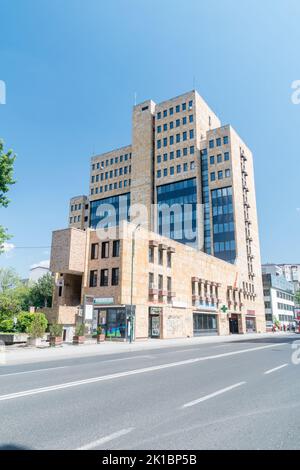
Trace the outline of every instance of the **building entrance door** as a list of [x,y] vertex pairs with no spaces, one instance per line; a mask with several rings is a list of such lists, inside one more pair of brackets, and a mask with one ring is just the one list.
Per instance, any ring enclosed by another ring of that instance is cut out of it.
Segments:
[[149,336],[152,338],[160,338],[160,315],[149,315]]
[[238,334],[239,332],[238,323],[238,319],[236,318],[230,318],[229,321],[229,329],[231,334]]

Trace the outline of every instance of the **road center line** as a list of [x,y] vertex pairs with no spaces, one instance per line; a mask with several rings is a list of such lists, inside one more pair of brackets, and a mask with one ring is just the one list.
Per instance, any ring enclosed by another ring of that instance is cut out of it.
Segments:
[[240,386],[246,384],[246,382],[241,382],[237,383],[228,387],[221,389],[215,392],[208,395],[202,397],[193,401],[184,404],[182,408],[185,408],[190,407],[205,401],[222,394],[227,392]]
[[4,374],[0,374],[0,378],[2,377],[13,376],[17,375],[33,373],[47,371],[52,370],[63,369],[68,367],[66,366],[58,366],[60,367],[56,367],[40,369],[26,371],[16,372]]
[[265,371],[264,374],[266,375],[276,371],[285,367],[289,365],[286,363],[284,364],[269,370]]
[[129,433],[133,431],[134,430],[133,426],[132,428],[123,429],[119,431],[101,438],[97,440],[76,449],[79,450],[88,450],[93,449],[103,444],[111,441]]
[[[118,378],[140,374],[184,365],[193,364],[204,361],[237,355],[250,352],[272,348],[274,348],[274,344],[270,345],[229,352],[210,356],[207,356],[190,359],[154,366],[121,372],[87,379],[79,380],[72,382],[68,382],[61,384],[22,391],[4,395],[0,395],[0,401],[4,401],[38,394],[60,390],[68,388],[110,380]],[[286,343],[276,344],[276,346],[280,346]]]

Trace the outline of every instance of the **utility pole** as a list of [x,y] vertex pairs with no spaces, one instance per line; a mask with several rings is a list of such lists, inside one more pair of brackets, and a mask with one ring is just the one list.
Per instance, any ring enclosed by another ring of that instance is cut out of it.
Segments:
[[136,231],[140,228],[141,224],[138,224],[134,229],[132,233],[131,244],[131,283],[130,304],[130,314],[129,318],[130,324],[130,330],[129,339],[130,343],[132,343],[133,337],[133,274],[134,266],[135,246],[135,235]]

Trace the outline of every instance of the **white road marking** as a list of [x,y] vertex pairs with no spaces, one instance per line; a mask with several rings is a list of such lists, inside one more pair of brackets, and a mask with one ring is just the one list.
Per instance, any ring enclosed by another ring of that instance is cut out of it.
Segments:
[[0,374],[0,378],[3,377],[18,375],[25,374],[40,372],[52,370],[63,369],[63,368],[67,368],[67,366],[62,366],[58,367],[48,368],[40,369],[25,371],[17,372],[4,374]]
[[103,444],[111,441],[129,433],[133,431],[134,427],[131,428],[123,429],[119,431],[101,438],[97,440],[76,449],[79,450],[88,450],[93,449]]
[[[72,382],[68,382],[61,384],[22,391],[4,395],[0,395],[0,401],[4,401],[18,398],[28,396],[74,387],[82,385],[95,383],[114,379],[129,376],[175,367],[183,365],[193,364],[204,361],[237,355],[250,352],[272,348],[274,348],[274,344],[270,345],[229,352],[216,355],[201,357],[190,359],[154,366],[121,372],[87,379],[79,380]],[[280,346],[285,343],[279,343],[275,346]]]
[[187,403],[182,406],[182,408],[185,408],[190,407],[205,401],[222,394],[227,392],[240,386],[246,384],[246,382],[240,382],[238,383],[237,383],[228,387],[221,389],[215,392],[208,395],[204,396],[200,398]]
[[289,365],[286,363],[284,364],[269,370],[263,373],[266,375],[276,371],[285,367]]
[[111,362],[124,361],[133,359],[146,358],[151,359],[155,356],[151,355],[141,355],[139,356],[135,356],[127,357],[123,358],[113,359],[103,361],[102,360],[100,364],[107,363],[107,362]]

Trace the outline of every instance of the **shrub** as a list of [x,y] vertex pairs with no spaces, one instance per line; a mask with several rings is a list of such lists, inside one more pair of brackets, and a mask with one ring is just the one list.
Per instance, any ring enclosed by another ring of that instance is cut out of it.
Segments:
[[5,333],[9,332],[13,332],[15,327],[13,319],[9,318],[11,319],[2,320],[0,324],[0,331]]
[[61,337],[63,332],[63,325],[61,324],[55,323],[51,325],[50,324],[49,331],[50,331],[50,335],[54,337]]
[[18,315],[17,319],[17,323],[16,328],[18,332],[22,332],[22,333],[27,331],[33,321],[36,314],[34,313],[26,312],[22,312]]
[[27,333],[32,337],[35,338],[39,338],[43,336],[46,330],[48,323],[46,318],[44,314],[42,313],[36,313],[34,314],[34,318],[33,320],[27,329]]
[[84,336],[85,332],[85,325],[82,323],[80,323],[76,325],[75,334],[77,336]]

